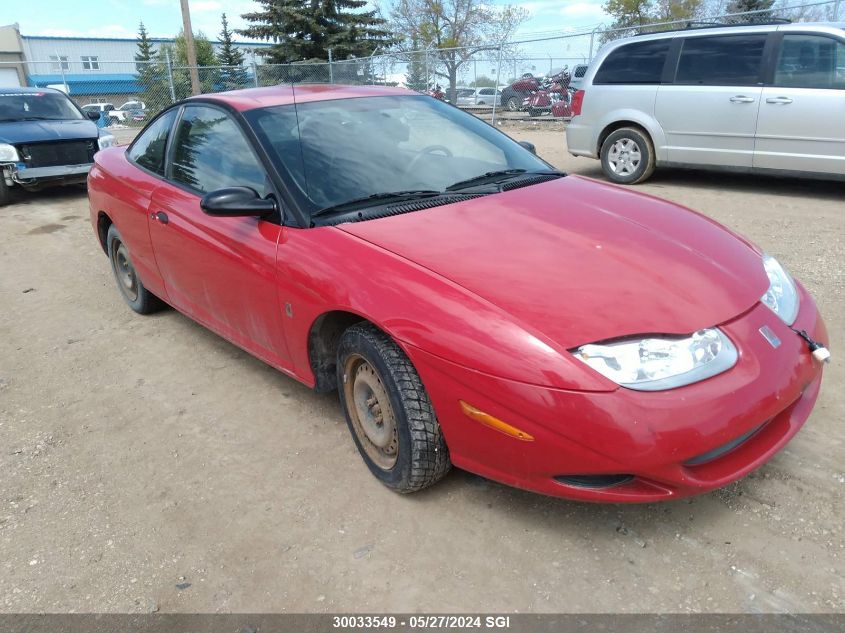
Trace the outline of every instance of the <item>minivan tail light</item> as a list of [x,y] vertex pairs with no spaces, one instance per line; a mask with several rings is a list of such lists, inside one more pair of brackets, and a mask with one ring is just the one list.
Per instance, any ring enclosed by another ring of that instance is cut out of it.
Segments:
[[581,114],[582,107],[585,94],[585,91],[582,89],[578,89],[574,94],[572,98],[571,107],[573,116],[577,116]]

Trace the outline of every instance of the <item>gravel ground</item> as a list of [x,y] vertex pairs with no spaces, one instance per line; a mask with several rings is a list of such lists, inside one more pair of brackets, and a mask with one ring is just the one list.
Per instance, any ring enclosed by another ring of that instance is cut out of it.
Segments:
[[[123,305],[88,222],[86,194],[77,188],[25,196],[0,212],[0,609],[7,612],[430,611],[605,612],[843,612],[843,505],[845,490],[843,365],[837,357],[845,326],[845,220],[842,184],[662,170],[641,189],[698,209],[746,235],[779,258],[810,288],[826,317],[835,352],[815,412],[796,439],[764,468],[728,488],[689,500],[642,506],[583,505],[514,490],[457,470],[430,491],[407,497],[390,493],[369,474],[354,449],[334,395],[316,395],[172,310],[145,319]],[[560,168],[600,178],[597,162],[569,157],[559,125],[528,124],[506,130],[537,145],[539,153]]]

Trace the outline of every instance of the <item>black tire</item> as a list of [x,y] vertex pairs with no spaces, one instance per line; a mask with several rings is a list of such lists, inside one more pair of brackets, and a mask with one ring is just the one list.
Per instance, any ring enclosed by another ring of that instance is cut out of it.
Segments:
[[532,117],[536,117],[540,115],[541,111],[535,108],[529,108],[529,115]]
[[519,111],[521,107],[521,101],[515,96],[510,96],[506,101],[506,108],[508,111],[515,112]]
[[[415,492],[432,485],[444,477],[451,467],[448,449],[431,403],[417,372],[406,355],[392,339],[371,324],[361,323],[348,328],[341,337],[337,355],[337,369],[340,400],[350,432],[361,456],[374,476],[386,486],[399,493]],[[369,419],[362,422],[358,412],[364,408]],[[375,443],[364,429],[365,424],[375,435]]]
[[655,168],[655,160],[653,144],[649,136],[641,130],[636,128],[621,128],[611,133],[605,140],[601,148],[600,155],[602,168],[606,177],[614,183],[623,184],[636,184],[644,181],[651,176]]
[[4,206],[9,204],[11,200],[11,188],[6,184],[4,175],[1,169],[0,172],[0,206]]
[[140,314],[149,314],[160,310],[164,305],[162,301],[145,288],[132,263],[127,247],[115,226],[111,225],[107,234],[107,251],[112,271],[120,293],[123,299],[132,310]]

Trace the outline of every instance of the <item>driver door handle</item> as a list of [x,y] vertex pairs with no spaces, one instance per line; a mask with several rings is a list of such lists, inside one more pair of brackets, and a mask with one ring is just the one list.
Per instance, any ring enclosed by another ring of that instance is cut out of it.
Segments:
[[742,95],[738,95],[730,98],[730,102],[735,103],[752,103],[756,100],[754,98]]
[[151,219],[156,220],[162,224],[166,224],[170,221],[166,213],[162,211],[151,213]]

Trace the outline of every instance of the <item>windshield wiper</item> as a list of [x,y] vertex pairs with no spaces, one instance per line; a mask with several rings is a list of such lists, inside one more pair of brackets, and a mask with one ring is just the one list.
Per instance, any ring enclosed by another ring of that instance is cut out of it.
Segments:
[[405,191],[385,192],[372,194],[367,196],[353,199],[337,204],[320,209],[311,214],[311,218],[330,214],[335,212],[352,210],[365,207],[374,203],[395,202],[431,197],[443,194],[443,192],[436,190],[409,190]]
[[506,170],[491,171],[465,180],[459,181],[447,187],[445,191],[453,191],[479,185],[491,183],[516,176],[527,175],[565,175],[564,173],[553,169],[544,170],[528,171],[524,169],[504,169]]

